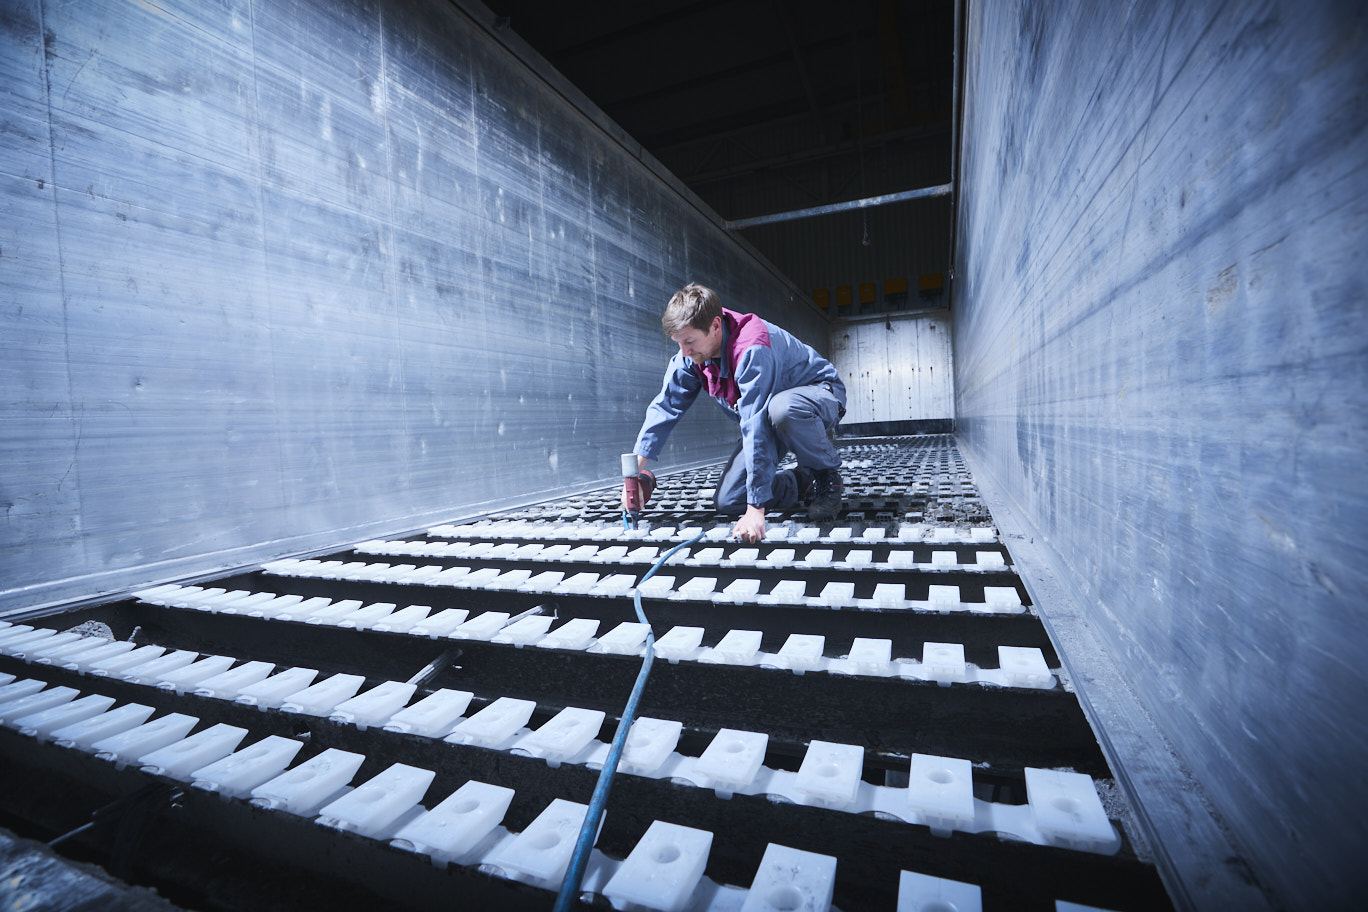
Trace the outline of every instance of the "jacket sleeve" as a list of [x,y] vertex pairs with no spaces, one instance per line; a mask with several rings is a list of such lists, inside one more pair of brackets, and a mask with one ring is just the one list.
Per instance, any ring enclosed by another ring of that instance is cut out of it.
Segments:
[[747,471],[747,504],[763,506],[769,502],[772,496],[771,486],[776,467],[776,448],[773,438],[773,431],[768,419],[768,405],[775,391],[777,369],[773,351],[770,347],[758,345],[745,350],[735,368],[735,377],[740,393],[737,407],[742,436],[742,453]]
[[702,379],[693,368],[692,362],[677,353],[669,361],[661,391],[649,405],[634,448],[635,454],[650,459],[657,459],[675,425],[695,400],[702,386]]

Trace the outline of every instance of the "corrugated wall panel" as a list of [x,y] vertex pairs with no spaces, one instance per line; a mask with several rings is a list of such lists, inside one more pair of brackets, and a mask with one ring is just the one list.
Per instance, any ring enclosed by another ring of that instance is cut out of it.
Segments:
[[[477,20],[438,0],[132,4],[110,0],[78,4],[17,0],[0,31],[0,70],[9,96],[0,151],[1,369],[6,394],[0,415],[0,607],[25,606],[332,544],[358,535],[572,489],[613,476],[672,350],[658,324],[666,298],[689,279],[712,283],[731,305],[763,313],[821,347],[827,324],[768,267],[719,229],[714,215],[592,119],[582,101],[498,44]],[[735,433],[724,417],[703,408],[681,426],[669,457],[688,462],[725,454]]]

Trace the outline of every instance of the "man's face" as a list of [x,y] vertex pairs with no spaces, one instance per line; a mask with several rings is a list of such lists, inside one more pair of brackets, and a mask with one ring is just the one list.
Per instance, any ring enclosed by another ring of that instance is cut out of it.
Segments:
[[671,336],[672,340],[679,345],[681,353],[700,366],[707,361],[720,356],[722,345],[722,323],[720,317],[715,317],[707,332],[703,331],[691,326],[679,333]]

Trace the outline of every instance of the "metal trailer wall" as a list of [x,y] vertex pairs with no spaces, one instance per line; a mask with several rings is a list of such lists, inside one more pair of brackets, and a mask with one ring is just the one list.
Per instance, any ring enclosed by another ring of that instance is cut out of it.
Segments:
[[[581,488],[615,474],[671,352],[658,320],[669,293],[689,279],[712,283],[730,304],[763,313],[824,348],[827,323],[692,198],[537,60],[511,53],[483,7],[422,0],[163,0],[159,2],[11,0],[0,17],[0,82],[6,91],[0,145],[0,378],[0,610],[82,596],[353,540],[358,536]],[[682,424],[669,454],[677,463],[717,458],[731,447],[716,438],[730,424],[711,408]]]
[[831,329],[831,358],[847,387],[847,411],[842,423],[849,425],[876,422],[903,422],[954,418],[952,330],[949,311],[910,315],[887,315],[872,319],[836,322]]
[[[1368,60],[1363,3],[1133,4],[1054,2],[969,3],[955,313],[956,409],[961,444],[981,484],[993,484],[1055,558],[1054,570],[1194,782],[1172,779],[1173,790],[1203,789],[1276,905],[1288,908],[1353,908],[1363,900],[1368,792],[1360,766],[1368,741],[1364,654],[1368,647],[1365,494],[1368,352],[1364,270]],[[1201,905],[1222,907],[1194,881]],[[1239,861],[1214,857],[1206,873]]]

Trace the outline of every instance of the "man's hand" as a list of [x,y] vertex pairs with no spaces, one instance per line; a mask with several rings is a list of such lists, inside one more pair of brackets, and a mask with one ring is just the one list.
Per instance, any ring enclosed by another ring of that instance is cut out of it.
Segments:
[[763,540],[766,531],[765,512],[763,508],[748,504],[745,513],[736,524],[732,531],[732,536],[743,542],[758,542]]

